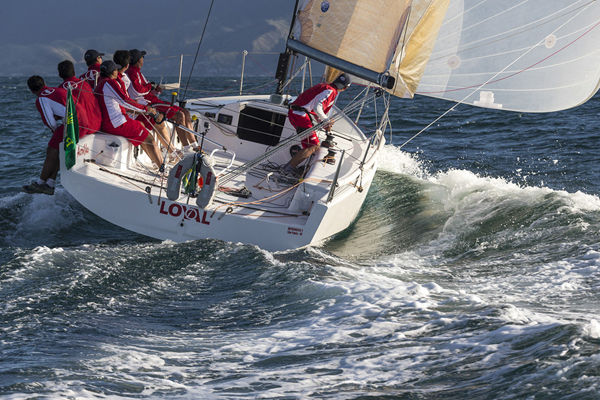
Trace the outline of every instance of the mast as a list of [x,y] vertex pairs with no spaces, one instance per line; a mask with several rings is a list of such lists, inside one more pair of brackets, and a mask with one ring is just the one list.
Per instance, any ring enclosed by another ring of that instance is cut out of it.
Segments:
[[[286,83],[288,73],[289,65],[292,53],[286,45],[286,50],[284,53],[280,53],[280,55],[276,71],[275,77],[278,81],[277,89],[275,93],[281,95],[285,86],[285,81]],[[293,27],[295,23],[299,4],[299,0],[296,1],[288,35],[288,40],[292,37],[292,33]]]
[[287,48],[285,53],[280,53],[279,59],[276,71],[275,77],[278,81],[277,89],[276,90],[276,94],[281,95],[285,86],[286,81],[288,72],[290,59],[292,54],[290,50]]

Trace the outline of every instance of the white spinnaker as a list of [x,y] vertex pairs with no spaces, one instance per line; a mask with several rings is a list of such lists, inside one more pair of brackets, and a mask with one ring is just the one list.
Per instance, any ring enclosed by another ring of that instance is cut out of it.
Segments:
[[478,106],[528,112],[550,112],[574,107],[586,101],[598,91],[600,76],[600,0],[452,0],[450,4],[427,67],[416,94],[464,102]]

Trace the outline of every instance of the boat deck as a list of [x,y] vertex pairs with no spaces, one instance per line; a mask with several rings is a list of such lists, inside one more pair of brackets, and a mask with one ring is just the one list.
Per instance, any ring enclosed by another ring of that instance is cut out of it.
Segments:
[[[246,215],[261,215],[303,217],[302,211],[290,211],[290,204],[299,185],[297,181],[282,177],[277,171],[278,165],[266,163],[253,168],[230,179],[225,185],[220,187],[213,203],[207,210],[226,211],[228,207],[235,208],[235,214]],[[133,191],[147,191],[148,186],[152,195],[157,195],[161,198],[165,198],[169,170],[176,166],[174,162],[168,164],[164,174],[150,169],[146,163],[135,160],[124,166],[111,166],[89,163],[75,168],[80,169],[86,168],[85,174],[93,178]],[[212,157],[215,162],[215,171],[219,175],[243,165],[247,160],[236,159],[229,168],[225,169],[230,163],[231,159],[216,152]],[[187,196],[183,191],[177,202],[187,204],[195,204],[195,200]]]

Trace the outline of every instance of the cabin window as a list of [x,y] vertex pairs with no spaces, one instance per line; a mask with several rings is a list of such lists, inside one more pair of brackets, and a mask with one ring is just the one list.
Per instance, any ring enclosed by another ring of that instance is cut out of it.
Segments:
[[241,139],[270,146],[276,145],[279,143],[287,115],[285,114],[279,114],[272,111],[250,107],[246,107],[241,110],[238,123],[237,136]]
[[233,120],[233,118],[231,115],[223,114],[219,114],[217,120],[219,123],[231,125]]

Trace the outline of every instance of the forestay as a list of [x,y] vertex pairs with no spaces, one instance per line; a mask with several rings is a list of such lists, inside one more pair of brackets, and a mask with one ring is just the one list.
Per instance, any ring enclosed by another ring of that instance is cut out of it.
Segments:
[[600,2],[587,0],[566,1],[560,0],[451,0],[429,61],[418,89],[417,94],[463,102],[478,106],[526,112],[549,112],[570,108],[584,103],[599,89],[600,73]]

